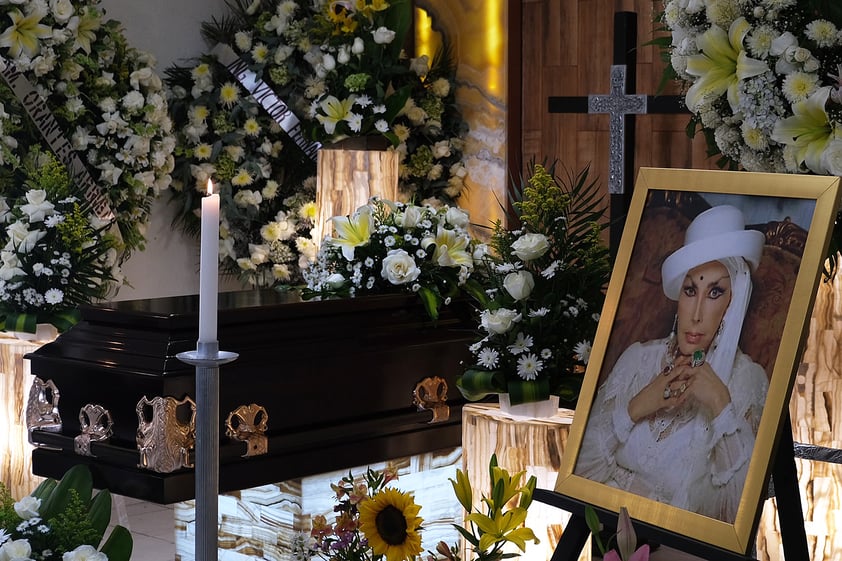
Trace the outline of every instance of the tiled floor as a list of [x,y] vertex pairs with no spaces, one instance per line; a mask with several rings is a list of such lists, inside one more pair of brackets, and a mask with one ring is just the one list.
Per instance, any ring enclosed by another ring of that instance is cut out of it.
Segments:
[[131,532],[133,540],[133,549],[131,561],[173,561],[175,557],[175,546],[174,542],[175,528],[173,510],[172,505],[162,505],[143,501],[134,498],[112,495],[112,514],[111,523],[123,525]]

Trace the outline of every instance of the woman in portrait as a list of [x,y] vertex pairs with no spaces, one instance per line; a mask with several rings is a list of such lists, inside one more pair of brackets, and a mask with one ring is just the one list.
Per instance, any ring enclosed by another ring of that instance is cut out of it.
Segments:
[[664,503],[730,523],[734,522],[768,388],[765,370],[737,347],[752,288],[751,275],[759,264],[765,237],[761,232],[746,230],[742,213],[735,206],[723,205],[710,208],[697,216],[686,230],[684,245],[667,257],[660,270],[664,294],[676,304],[675,321],[667,338],[633,343],[620,356],[603,385],[598,389],[579,453],[574,474]]

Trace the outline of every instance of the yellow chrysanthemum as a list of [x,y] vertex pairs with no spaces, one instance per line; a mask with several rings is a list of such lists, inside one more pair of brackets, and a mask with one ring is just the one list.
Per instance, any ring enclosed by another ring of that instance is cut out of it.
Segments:
[[207,160],[211,157],[213,148],[210,144],[205,143],[201,143],[196,146],[194,152],[196,159],[201,160]]
[[235,104],[239,99],[239,89],[233,82],[226,82],[220,89],[220,95],[219,100],[221,104],[227,108],[229,108]]
[[257,136],[261,131],[261,126],[255,118],[250,118],[246,120],[243,126],[243,130],[247,136]]
[[367,539],[375,555],[384,555],[387,561],[405,561],[413,559],[422,552],[419,529],[423,521],[418,515],[421,507],[415,503],[411,494],[387,487],[373,497],[362,502],[359,506],[360,518],[360,529]]

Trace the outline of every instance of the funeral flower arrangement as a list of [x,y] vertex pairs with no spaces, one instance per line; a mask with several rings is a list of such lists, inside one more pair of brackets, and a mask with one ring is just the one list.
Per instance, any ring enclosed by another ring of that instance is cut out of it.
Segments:
[[315,211],[315,167],[307,155],[292,142],[282,129],[216,58],[208,55],[203,57],[192,67],[173,66],[168,69],[166,80],[170,93],[169,106],[177,133],[172,193],[180,209],[176,219],[186,232],[197,236],[199,229],[199,211],[208,180],[212,180],[221,198],[221,248],[219,256],[222,272],[237,276],[244,285],[267,287],[280,283],[294,284],[301,281],[300,268],[314,259],[317,247],[310,237]]
[[469,348],[476,360],[456,381],[466,399],[476,400],[493,393],[509,393],[512,404],[544,400],[556,394],[567,401],[576,400],[581,384],[583,366],[587,363],[604,298],[603,290],[610,272],[607,249],[599,235],[605,225],[597,181],[589,181],[588,168],[563,180],[556,175],[555,164],[548,166],[532,162],[526,177],[516,189],[514,207],[516,215],[509,218],[510,224],[519,220],[520,226],[509,228],[497,221],[490,242],[491,249],[482,259],[487,289],[480,299],[479,322],[480,339]]
[[[410,22],[411,3],[405,0],[341,2],[275,0],[251,3],[231,0],[227,17],[203,24],[202,32],[208,43],[227,46],[292,112],[303,128],[307,140],[330,144],[346,138],[379,138],[402,154],[400,173],[402,194],[408,199],[454,201],[462,191],[467,171],[461,161],[465,124],[455,103],[454,84],[455,68],[446,48],[430,62],[426,56],[410,59],[400,50]],[[295,284],[300,278],[300,270],[313,260],[316,246],[308,237],[313,217],[315,163],[213,54],[209,53],[189,66],[174,66],[167,70],[171,112],[178,134],[172,196],[179,208],[177,220],[185,231],[195,234],[198,229],[197,214],[208,177],[218,183],[222,198],[222,268],[250,285]],[[277,239],[265,239],[267,231]]]
[[468,232],[469,218],[467,213],[457,207],[422,206],[374,198],[349,216],[338,216],[330,219],[336,235],[325,238],[314,264],[304,272],[308,295],[338,295],[349,296],[388,292],[413,292],[418,294],[430,317],[437,320],[441,306],[449,304],[452,298],[463,293],[481,292],[478,283],[470,279],[474,266],[475,243]]
[[38,323],[49,323],[63,331],[78,321],[78,306],[105,297],[122,279],[117,262],[118,237],[111,232],[110,224],[96,217],[85,200],[73,194],[73,183],[64,166],[49,152],[30,151],[21,162],[23,176],[29,177],[20,189],[8,188],[5,195],[0,197],[0,304],[0,329],[34,333]]
[[111,511],[111,496],[107,489],[93,495],[91,472],[84,466],[78,465],[71,468],[60,481],[47,479],[30,495],[16,502],[4,485],[0,482],[0,560],[59,561],[129,561],[132,549],[132,537],[127,529],[118,525],[113,528],[107,540],[101,544],[110,521]]
[[694,0],[669,0],[664,3],[662,20],[671,35],[662,42],[670,61],[667,71],[687,85],[686,104],[693,116],[687,132],[704,131],[710,154],[722,154],[721,164],[756,171],[842,175],[842,58],[839,53],[842,48],[842,4],[817,0],[753,0],[706,2]]
[[336,495],[335,518],[329,521],[323,514],[313,517],[310,535],[299,535],[293,545],[293,556],[300,561],[308,561],[315,557],[330,561],[409,561],[415,559],[422,552],[420,531],[423,519],[418,516],[421,507],[415,503],[413,495],[388,485],[399,477],[391,466],[382,471],[368,469],[363,477],[355,477],[352,472],[331,486]]
[[[145,229],[152,200],[169,185],[174,141],[161,81],[155,74],[153,57],[129,47],[119,22],[106,20],[97,0],[16,0],[0,4],[0,65],[7,79],[0,83],[0,183],[8,187],[22,185],[27,179],[21,160],[32,151],[53,149],[61,138],[70,154],[78,158],[116,219],[122,239],[121,256],[143,246]],[[35,92],[13,91],[6,81],[18,73],[17,84]],[[27,108],[36,112],[38,124],[26,112]],[[81,198],[84,190],[80,184],[75,195]],[[48,122],[52,117],[58,125],[57,130]]]

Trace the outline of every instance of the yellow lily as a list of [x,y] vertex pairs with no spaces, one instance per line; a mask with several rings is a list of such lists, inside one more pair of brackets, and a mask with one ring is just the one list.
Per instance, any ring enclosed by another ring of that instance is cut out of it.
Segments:
[[475,524],[480,530],[481,534],[478,547],[478,551],[485,551],[490,547],[501,541],[508,541],[515,544],[521,551],[525,551],[526,541],[530,540],[538,543],[539,541],[532,530],[523,526],[527,515],[527,509],[514,508],[504,513],[496,511],[493,518],[479,513],[474,513],[467,516],[467,520]]
[[354,97],[350,97],[344,100],[340,100],[334,96],[330,95],[323,100],[318,104],[324,113],[324,115],[317,113],[316,117],[323,126],[325,130],[328,134],[334,134],[336,126],[339,122],[345,120],[349,117],[354,101]]
[[456,480],[450,479],[452,485],[457,499],[465,510],[469,512],[472,510],[472,488],[467,473],[457,469],[456,472]]
[[765,62],[748,57],[743,47],[743,41],[752,26],[742,17],[731,23],[728,34],[721,28],[714,25],[696,39],[700,54],[688,57],[686,72],[698,78],[687,92],[685,102],[690,111],[697,112],[706,99],[718,97],[727,92],[727,98],[733,111],[738,105],[738,81],[768,72],[768,66]]
[[90,54],[91,50],[91,44],[96,38],[96,32],[100,29],[101,19],[99,15],[94,10],[86,10],[81,17],[75,17],[71,19],[71,28],[75,26],[75,42],[74,46],[81,48],[86,54]]
[[365,206],[359,209],[353,216],[338,216],[331,218],[336,232],[336,237],[330,239],[330,243],[341,247],[342,253],[346,260],[352,261],[354,257],[355,248],[361,246],[367,245],[371,237],[371,232],[374,226],[374,221],[369,207]]
[[22,53],[31,58],[37,55],[40,50],[38,40],[52,37],[52,30],[49,26],[39,23],[45,14],[35,10],[25,17],[20,10],[14,9],[8,13],[13,24],[0,35],[0,47],[5,47],[9,49],[9,55],[13,58],[18,58]]
[[821,156],[830,141],[839,137],[839,131],[831,123],[825,108],[832,87],[827,86],[819,89],[804,101],[797,102],[792,105],[793,115],[776,123],[771,138],[781,144],[794,146],[796,159],[799,164],[805,163],[809,169],[818,174],[826,174],[827,170],[821,162]]
[[424,248],[431,242],[436,244],[433,256],[433,261],[439,265],[445,267],[457,267],[464,266],[469,268],[473,268],[473,259],[471,254],[466,251],[470,240],[467,236],[459,234],[453,230],[449,230],[444,228],[439,228],[434,240],[429,238],[425,240]]

